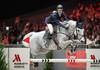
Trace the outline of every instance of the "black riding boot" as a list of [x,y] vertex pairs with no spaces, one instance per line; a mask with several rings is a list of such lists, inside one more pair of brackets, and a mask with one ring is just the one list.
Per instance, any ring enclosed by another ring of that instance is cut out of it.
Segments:
[[52,38],[52,34],[50,34],[49,30],[46,30],[46,31],[43,38],[45,43],[46,48],[48,48],[50,41]]

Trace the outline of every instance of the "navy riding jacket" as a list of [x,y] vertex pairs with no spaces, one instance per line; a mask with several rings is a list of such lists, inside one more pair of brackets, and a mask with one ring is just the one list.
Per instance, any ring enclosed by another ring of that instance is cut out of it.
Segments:
[[58,14],[59,13],[54,12],[56,13],[51,13],[49,17],[46,18],[45,23],[50,24],[52,24],[54,26],[60,25],[58,26],[65,28],[66,30],[66,27],[62,24],[59,22],[62,21],[68,20],[62,12],[61,18]]

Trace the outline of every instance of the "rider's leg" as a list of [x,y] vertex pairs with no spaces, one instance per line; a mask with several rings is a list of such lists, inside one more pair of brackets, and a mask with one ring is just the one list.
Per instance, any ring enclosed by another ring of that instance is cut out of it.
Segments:
[[53,25],[51,24],[47,24],[48,29],[51,35],[52,33],[53,35],[54,30],[53,29]]
[[47,24],[47,28],[43,38],[44,38],[46,47],[48,46],[51,38],[52,38],[53,30],[53,26],[51,24]]
[[57,38],[57,26],[54,26],[54,31],[52,37],[53,40],[57,47],[57,50],[60,50],[61,49],[59,45],[59,42]]
[[51,38],[51,37],[53,33],[53,28],[52,24],[47,24],[46,32],[45,33],[44,38],[52,39]]
[[43,38],[46,40],[47,39],[51,39],[51,35],[49,31],[50,30],[46,30]]

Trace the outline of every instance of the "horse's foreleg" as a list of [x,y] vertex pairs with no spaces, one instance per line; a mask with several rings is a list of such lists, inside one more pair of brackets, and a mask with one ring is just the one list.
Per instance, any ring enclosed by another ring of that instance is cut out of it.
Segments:
[[69,40],[65,41],[60,41],[60,45],[62,49],[64,49],[68,47],[72,42],[72,40]]
[[61,43],[62,49],[68,48],[69,46],[69,45],[73,44],[73,46],[75,45],[72,43],[76,42],[74,43],[77,44],[82,43],[78,40],[68,40],[66,41],[62,41]]

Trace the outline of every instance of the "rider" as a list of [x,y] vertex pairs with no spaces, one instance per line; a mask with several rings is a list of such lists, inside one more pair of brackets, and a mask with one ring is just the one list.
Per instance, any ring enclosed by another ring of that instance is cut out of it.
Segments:
[[[59,26],[59,27],[63,27],[63,28],[67,29],[62,23],[64,21],[68,19],[65,16],[63,11],[63,6],[60,4],[57,6],[56,11],[53,11],[50,15],[50,16],[46,18],[45,22],[47,24],[47,27],[48,29],[46,29],[46,32],[44,36],[44,38],[46,40],[46,48],[49,45],[49,42],[51,38],[53,39],[57,46],[59,46],[57,45],[57,41],[56,38],[55,38],[56,36],[55,35],[58,35],[56,34],[57,32],[56,32],[57,31],[57,26]],[[55,36],[55,37],[54,36]],[[52,37],[53,37],[53,38]]]

